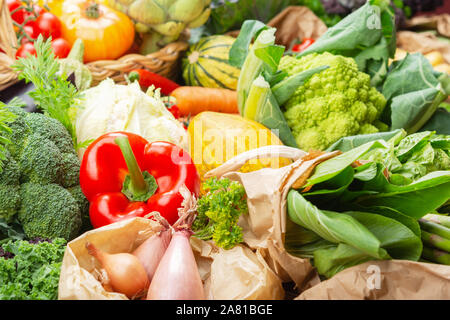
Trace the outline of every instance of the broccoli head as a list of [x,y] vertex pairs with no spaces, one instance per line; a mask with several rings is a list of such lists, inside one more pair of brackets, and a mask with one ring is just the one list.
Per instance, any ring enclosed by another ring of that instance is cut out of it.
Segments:
[[280,69],[292,75],[314,68],[327,65],[329,68],[312,76],[303,86],[299,87],[293,95],[284,106],[284,116],[293,133],[299,148],[306,150],[314,149],[322,151],[342,137],[360,134],[374,133],[379,131],[379,118],[386,104],[386,100],[383,95],[370,85],[370,76],[358,70],[357,63],[353,59],[327,53],[313,53],[298,59],[291,56],[284,56],[280,63]]
[[66,239],[72,239],[77,236],[82,224],[80,209],[77,202],[68,190],[57,184],[47,184],[25,183],[21,185],[20,193],[21,201],[21,206],[18,213],[18,219],[22,226],[27,236],[31,238],[36,237],[43,237],[52,239],[59,237]]
[[39,113],[28,113],[17,107],[9,107],[10,111],[17,115],[16,119],[8,125],[12,130],[8,138],[13,142],[7,145],[8,152],[0,177],[0,218],[8,222],[17,217],[23,228],[27,237],[46,237],[50,238],[59,237],[70,240],[79,234],[81,230],[82,221],[88,214],[88,203],[79,186],[79,176],[80,162],[75,151],[71,137],[63,125],[56,120]]

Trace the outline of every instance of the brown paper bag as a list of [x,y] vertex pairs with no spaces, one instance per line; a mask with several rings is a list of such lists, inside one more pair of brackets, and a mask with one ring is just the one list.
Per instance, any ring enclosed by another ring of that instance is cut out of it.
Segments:
[[[313,13],[308,7],[300,6],[289,6],[273,18],[267,23],[268,26],[275,27],[277,30],[275,34],[277,44],[282,45],[289,49],[292,44],[296,41],[301,41],[305,38],[317,39],[327,31],[327,27],[324,22]],[[239,33],[239,29],[226,34],[237,38]]]
[[[450,266],[399,260],[385,260],[383,261],[372,261],[343,270],[330,279],[323,282],[310,289],[305,291],[295,299],[302,300],[310,299],[319,300],[330,299],[353,300],[357,299],[404,300],[435,300],[450,299]],[[379,270],[380,274],[376,274]]]
[[[88,241],[94,243],[98,248],[109,253],[131,252],[152,235],[161,230],[160,224],[153,220],[142,218],[134,218],[111,224],[104,227],[89,231],[68,243],[62,263],[59,285],[58,300],[102,300],[109,299],[124,300],[128,299],[125,295],[105,290],[100,281],[101,268],[97,260],[88,254],[84,244]],[[217,248],[213,244],[192,237],[191,242],[201,277],[204,282],[205,293],[208,299],[221,299],[225,300],[238,299],[283,299],[284,293],[280,280],[271,270],[259,255],[243,245],[238,246],[228,251]]]
[[398,31],[397,34],[397,47],[411,53],[419,52],[423,54],[426,54],[432,51],[437,51],[441,52],[446,62],[450,65],[450,46],[449,44],[439,40],[437,38],[434,34],[426,32],[427,33],[420,33],[409,31]]
[[430,29],[435,30],[442,36],[450,38],[450,14],[440,14],[442,15],[422,16],[418,16],[406,21],[405,26],[406,29]]
[[[286,197],[291,186],[302,176],[309,175],[316,165],[338,154],[338,152],[325,153],[312,159],[307,159],[304,151],[294,148],[283,146],[268,146],[242,153],[218,167],[208,172],[204,177],[225,177],[231,180],[238,181],[245,187],[249,213],[240,217],[239,224],[243,229],[243,239],[248,246],[260,254],[275,273],[284,282],[294,281],[298,288],[304,289],[320,281],[319,280],[308,259],[302,259],[288,254],[284,248],[284,242],[286,211]],[[280,157],[295,160],[292,164],[278,169],[266,168],[256,171],[244,173],[237,172],[244,163],[253,158]]]

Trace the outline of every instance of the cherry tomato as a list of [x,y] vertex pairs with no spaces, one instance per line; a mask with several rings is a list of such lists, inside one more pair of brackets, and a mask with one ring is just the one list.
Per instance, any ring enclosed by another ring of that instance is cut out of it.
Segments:
[[22,27],[25,33],[25,34],[22,33],[21,45],[22,44],[29,42],[32,42],[37,39],[38,35],[36,32],[36,31],[32,24],[28,24]]
[[33,43],[29,42],[25,42],[27,43],[22,44],[20,48],[17,50],[16,55],[16,59],[20,58],[24,58],[28,56],[28,54],[35,55],[36,57],[36,51]]
[[294,45],[292,49],[292,51],[297,52],[301,52],[303,51],[315,42],[315,40],[311,38],[305,38],[302,42],[302,43]]
[[[27,14],[27,12],[25,8],[24,7],[20,8],[22,5],[21,1],[17,0],[7,0],[6,3],[11,14],[11,16],[12,20],[19,24],[23,23]],[[15,11],[14,13],[12,12]]]
[[41,7],[37,5],[33,5],[33,12],[26,12],[24,17],[25,25],[31,25],[34,27],[35,27],[35,23],[37,19],[45,10]]
[[35,23],[38,34],[42,34],[44,38],[47,38],[52,37],[52,39],[55,39],[61,37],[61,23],[59,19],[53,14],[49,12],[44,12],[36,19]]
[[53,40],[52,39],[51,46],[53,51],[56,57],[61,58],[66,58],[68,55],[71,49],[69,42],[62,38],[57,38]]

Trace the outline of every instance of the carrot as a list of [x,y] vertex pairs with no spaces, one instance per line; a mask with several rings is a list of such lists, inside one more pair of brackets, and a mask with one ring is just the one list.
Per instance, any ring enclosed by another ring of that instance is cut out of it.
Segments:
[[227,113],[239,113],[237,101],[237,92],[229,89],[211,88],[192,86],[182,86],[175,89],[171,94],[176,100],[176,104],[180,111],[180,116],[192,116],[204,111],[209,111]]

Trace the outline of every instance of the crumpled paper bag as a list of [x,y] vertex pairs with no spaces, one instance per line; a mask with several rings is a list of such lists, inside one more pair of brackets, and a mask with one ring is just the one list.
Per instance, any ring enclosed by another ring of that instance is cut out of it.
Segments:
[[[267,23],[268,26],[275,27],[277,30],[275,34],[276,40],[275,39],[276,44],[285,46],[288,50],[295,41],[301,41],[305,38],[317,39],[327,31],[327,27],[324,22],[313,13],[308,7],[300,6],[291,6],[287,7]],[[239,30],[227,32],[228,35],[237,37],[239,33]]]
[[[138,217],[122,221],[89,231],[68,243],[62,263],[59,285],[58,300],[129,300],[126,296],[122,294],[105,290],[100,281],[101,268],[97,260],[88,254],[84,244],[88,241],[94,243],[98,248],[109,253],[131,252],[152,235],[160,231],[161,225],[153,220]],[[245,246],[241,245],[227,251],[216,247],[212,244],[192,237],[191,242],[194,253],[201,277],[204,282],[205,293],[208,299],[221,299],[225,300],[238,299],[267,299],[283,299],[284,293],[280,279],[273,273],[262,258]]]
[[406,21],[404,27],[407,29],[430,29],[435,30],[442,36],[450,38],[450,14],[442,14],[438,15],[416,16],[411,19]]
[[327,300],[331,299],[350,300],[425,300],[446,300],[450,299],[450,266],[401,260],[385,260],[381,261],[371,261],[343,270],[330,279],[323,282],[305,291],[298,296],[295,300]]
[[415,32],[411,31],[398,31],[397,34],[397,47],[411,53],[419,52],[423,54],[426,54],[432,51],[437,51],[441,52],[446,62],[450,65],[450,46],[449,44],[439,40],[437,38],[434,34],[428,32],[420,33]]
[[[294,281],[297,287],[305,289],[319,282],[319,279],[308,259],[303,259],[290,255],[284,248],[284,242],[286,211],[286,197],[291,186],[301,177],[310,174],[316,165],[338,154],[338,152],[325,153],[311,159],[307,157],[305,152],[299,149],[283,146],[268,146],[242,153],[218,167],[206,173],[205,178],[214,176],[219,178],[224,177],[234,181],[238,181],[244,186],[247,196],[248,214],[240,216],[239,224],[243,230],[243,242],[262,256],[270,267],[283,282]],[[295,160],[292,164],[278,169],[266,168],[251,172],[243,173],[238,171],[243,164],[253,158],[280,157]]]

